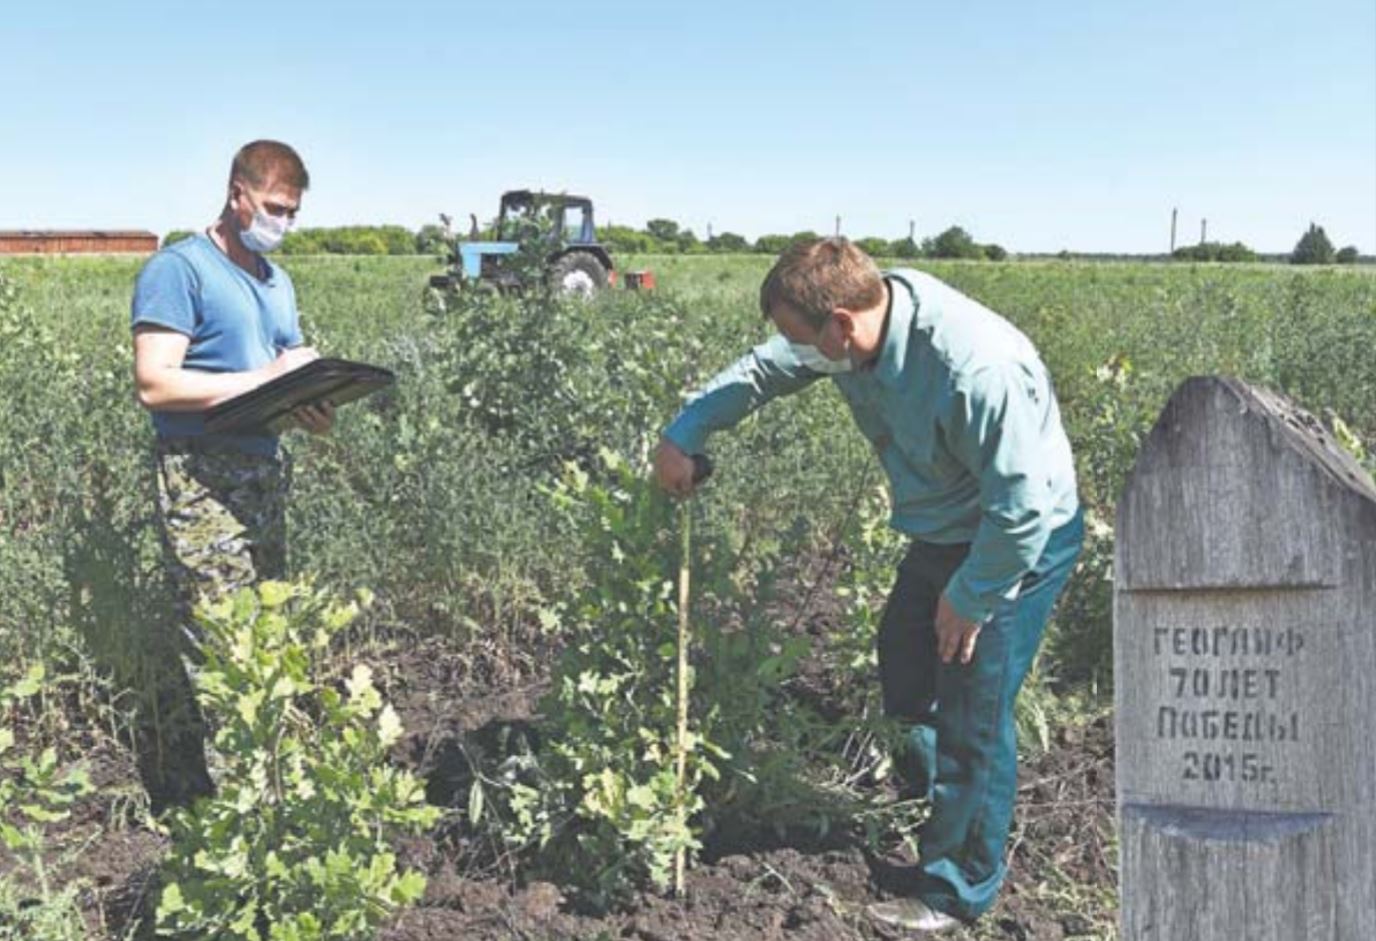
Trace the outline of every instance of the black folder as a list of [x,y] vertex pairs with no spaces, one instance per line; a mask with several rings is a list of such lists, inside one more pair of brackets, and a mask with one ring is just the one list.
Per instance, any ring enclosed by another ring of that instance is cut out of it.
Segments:
[[396,374],[382,367],[335,358],[321,358],[312,361],[251,390],[213,406],[204,413],[206,431],[213,434],[280,432],[292,424],[291,412],[300,406],[318,404],[326,400],[337,406],[360,399],[394,383]]

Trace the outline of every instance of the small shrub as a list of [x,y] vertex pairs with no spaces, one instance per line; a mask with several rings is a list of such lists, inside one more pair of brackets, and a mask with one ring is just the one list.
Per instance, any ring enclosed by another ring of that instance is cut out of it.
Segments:
[[[85,935],[77,899],[83,887],[78,881],[55,887],[45,859],[49,851],[46,827],[67,818],[72,804],[92,790],[84,769],[61,771],[55,750],[51,746],[38,755],[16,754],[16,734],[8,725],[0,728],[0,839],[17,860],[19,865],[0,879],[0,941],[77,941]],[[0,689],[0,712],[11,717],[23,702],[39,693],[44,677],[42,666],[36,666],[21,680]]]
[[676,853],[697,851],[701,843],[688,821],[705,808],[697,789],[703,778],[718,775],[715,762],[723,756],[695,722],[687,755],[685,786],[681,791],[677,778],[675,641],[677,634],[677,607],[672,576],[678,561],[671,505],[622,461],[605,455],[610,483],[603,486],[575,467],[553,494],[559,508],[581,520],[590,558],[601,569],[561,615],[568,646],[553,671],[552,689],[542,706],[544,746],[535,757],[535,774],[510,783],[506,840],[539,852],[539,866],[570,877],[598,905],[613,903],[639,882],[667,889]]
[[432,826],[439,811],[425,804],[422,784],[412,775],[388,765],[385,753],[403,732],[395,712],[382,702],[366,666],[358,665],[341,685],[322,673],[329,641],[355,617],[357,605],[341,606],[305,586],[270,582],[199,609],[198,621],[213,640],[197,679],[199,702],[216,732],[214,745],[224,764],[217,793],[172,816],[172,843],[158,915],[159,927],[175,935],[239,939],[368,938],[392,908],[417,901],[426,879],[417,871],[399,871],[388,837]]
[[[528,863],[552,878],[570,880],[594,906],[614,905],[642,883],[667,890],[676,854],[696,855],[707,836],[806,826],[825,832],[835,809],[805,778],[804,767],[832,750],[854,722],[827,723],[783,690],[807,647],[803,638],[783,636],[759,602],[771,581],[766,573],[743,579],[727,533],[705,526],[693,536],[689,658],[689,721],[682,783],[677,776],[677,669],[679,608],[674,579],[683,558],[682,527],[697,507],[676,506],[626,460],[605,451],[596,475],[574,467],[552,493],[559,510],[577,521],[588,569],[586,583],[556,619],[568,645],[552,672],[552,690],[541,707],[540,747],[488,778],[502,789],[496,817],[488,822],[506,844],[526,853]],[[754,593],[742,589],[741,581],[754,582]],[[490,804],[480,797],[470,807]]]

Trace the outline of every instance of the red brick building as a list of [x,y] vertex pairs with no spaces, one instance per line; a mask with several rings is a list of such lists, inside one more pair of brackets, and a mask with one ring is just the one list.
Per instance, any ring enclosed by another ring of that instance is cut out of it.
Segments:
[[151,232],[132,230],[0,230],[0,254],[131,253],[147,254],[158,250],[159,238]]

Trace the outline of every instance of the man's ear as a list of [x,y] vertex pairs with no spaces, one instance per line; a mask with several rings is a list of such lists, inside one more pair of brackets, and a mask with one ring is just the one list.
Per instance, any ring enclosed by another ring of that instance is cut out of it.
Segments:
[[832,309],[831,314],[833,319],[837,322],[843,337],[848,340],[854,337],[856,326],[856,320],[853,312],[844,308],[837,307]]

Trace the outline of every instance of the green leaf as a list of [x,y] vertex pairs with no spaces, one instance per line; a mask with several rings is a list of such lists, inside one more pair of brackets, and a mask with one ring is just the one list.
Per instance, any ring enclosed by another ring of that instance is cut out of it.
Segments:
[[271,580],[259,584],[259,597],[263,606],[267,608],[274,608],[279,607],[291,599],[295,591],[291,584],[279,581]]
[[286,879],[290,874],[288,867],[283,863],[277,853],[269,851],[266,856],[264,862],[265,869],[269,877],[276,879]]
[[424,893],[427,881],[424,875],[415,870],[408,870],[394,882],[391,892],[391,899],[395,904],[402,905],[410,904],[420,900]]
[[373,672],[371,668],[364,664],[356,664],[350,678],[345,682],[352,698],[358,698],[373,690],[372,680]]
[[12,687],[12,691],[17,697],[26,698],[33,696],[40,690],[45,676],[45,668],[41,663],[32,665],[27,672],[25,677]]
[[653,809],[656,803],[654,791],[646,785],[637,785],[630,788],[626,794],[626,800],[632,806],[647,810]]
[[244,723],[251,726],[257,721],[258,708],[264,697],[264,692],[260,689],[241,695],[236,702],[236,711]]
[[261,935],[256,926],[258,913],[257,906],[250,902],[241,907],[238,917],[229,925],[230,929],[249,941],[261,941]]
[[37,804],[24,804],[19,808],[30,820],[40,823],[58,822],[67,818],[68,813],[64,811],[53,811]]
[[187,910],[179,883],[172,882],[164,886],[157,912],[158,921],[163,921],[166,917]]
[[8,823],[0,822],[0,839],[10,850],[14,851],[18,850],[27,845],[27,840],[23,833],[16,827]]
[[476,826],[481,820],[484,809],[484,793],[481,781],[475,778],[470,790],[468,805],[468,813],[470,824]]
[[381,711],[378,721],[378,728],[379,740],[384,748],[390,747],[400,740],[403,732],[402,724],[392,706],[388,703]]

